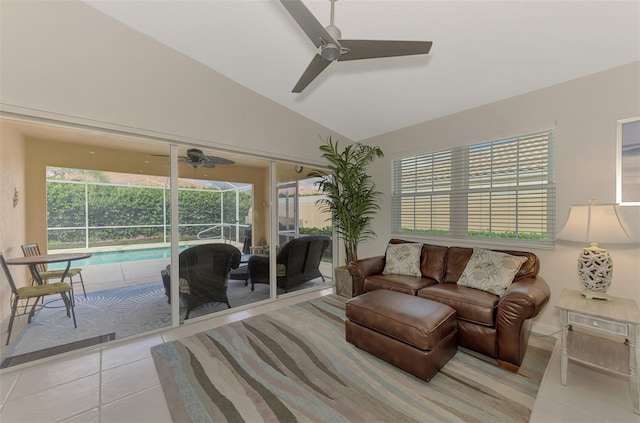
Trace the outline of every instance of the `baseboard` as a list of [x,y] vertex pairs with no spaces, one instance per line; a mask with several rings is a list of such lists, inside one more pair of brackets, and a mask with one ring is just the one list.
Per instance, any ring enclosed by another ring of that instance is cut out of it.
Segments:
[[0,369],[5,369],[5,368],[22,364],[75,350],[92,346],[111,341],[115,339],[115,332],[103,335],[102,335],[57,346],[5,358],[0,365]]
[[541,335],[553,336],[559,339],[561,335],[562,328],[550,325],[540,323],[536,322],[532,322],[531,331]]

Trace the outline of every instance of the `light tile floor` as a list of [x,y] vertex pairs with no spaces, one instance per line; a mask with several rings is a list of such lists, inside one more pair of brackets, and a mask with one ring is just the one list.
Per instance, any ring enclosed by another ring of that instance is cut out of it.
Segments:
[[[326,294],[331,290],[323,290],[284,299],[277,302],[261,305],[251,309],[188,324],[159,333],[55,359],[34,366],[5,371],[0,375],[0,421],[4,423],[73,422],[117,423],[171,422],[170,416],[150,354],[150,346],[187,336],[191,334]],[[556,422],[631,422],[640,423],[640,416],[633,414],[628,382],[624,379],[573,364],[569,368],[568,386],[560,385],[559,348],[557,345],[542,384],[530,421],[535,423]]]
[[533,423],[558,422],[567,423],[571,422],[582,423],[640,423],[640,415],[634,414],[633,409],[628,378],[610,373],[601,371],[569,361],[566,386],[561,385],[560,362],[561,345],[559,341],[555,348],[538,394],[530,420]]

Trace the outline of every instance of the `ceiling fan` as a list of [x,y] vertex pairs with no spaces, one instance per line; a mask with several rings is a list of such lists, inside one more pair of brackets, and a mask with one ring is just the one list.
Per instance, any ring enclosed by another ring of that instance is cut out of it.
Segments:
[[201,150],[197,149],[188,149],[187,152],[187,157],[182,157],[178,160],[187,164],[195,168],[202,167],[210,168],[214,168],[218,164],[234,164],[234,161],[220,157],[212,156],[205,155]]
[[[180,156],[178,161],[185,163],[195,168],[202,167],[210,168],[214,168],[218,164],[234,164],[235,162],[231,160],[219,157],[205,155],[201,150],[197,149],[190,149],[186,152],[187,156]],[[168,157],[165,155],[156,155],[159,156]]]
[[298,93],[302,92],[332,61],[342,61],[424,54],[429,53],[432,45],[432,41],[400,41],[378,40],[349,40],[341,39],[341,32],[334,24],[334,12],[335,0],[331,0],[331,6],[330,25],[324,28],[307,8],[301,0],[279,0],[282,4],[319,50],[318,54],[314,57],[291,92]]

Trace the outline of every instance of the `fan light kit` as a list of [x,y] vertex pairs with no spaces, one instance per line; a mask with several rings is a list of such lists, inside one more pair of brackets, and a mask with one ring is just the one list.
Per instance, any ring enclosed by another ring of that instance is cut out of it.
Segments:
[[335,0],[331,0],[331,6],[330,25],[325,28],[319,22],[300,0],[280,0],[282,4],[319,50],[318,54],[314,57],[291,92],[298,93],[302,92],[329,64],[335,61],[357,60],[364,59],[426,54],[431,50],[432,41],[400,41],[378,40],[345,40],[341,38],[341,32],[334,24],[334,12]]

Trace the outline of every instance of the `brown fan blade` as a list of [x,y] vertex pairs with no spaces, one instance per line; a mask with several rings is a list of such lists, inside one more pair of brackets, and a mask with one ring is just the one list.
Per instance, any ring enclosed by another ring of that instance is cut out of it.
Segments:
[[374,58],[390,57],[411,55],[428,54],[432,45],[432,41],[397,41],[375,40],[339,40],[340,45],[344,48],[350,50],[342,53],[338,59],[338,61],[356,60]]
[[331,62],[325,60],[318,54],[316,54],[291,92],[296,93],[300,93],[328,66]]

